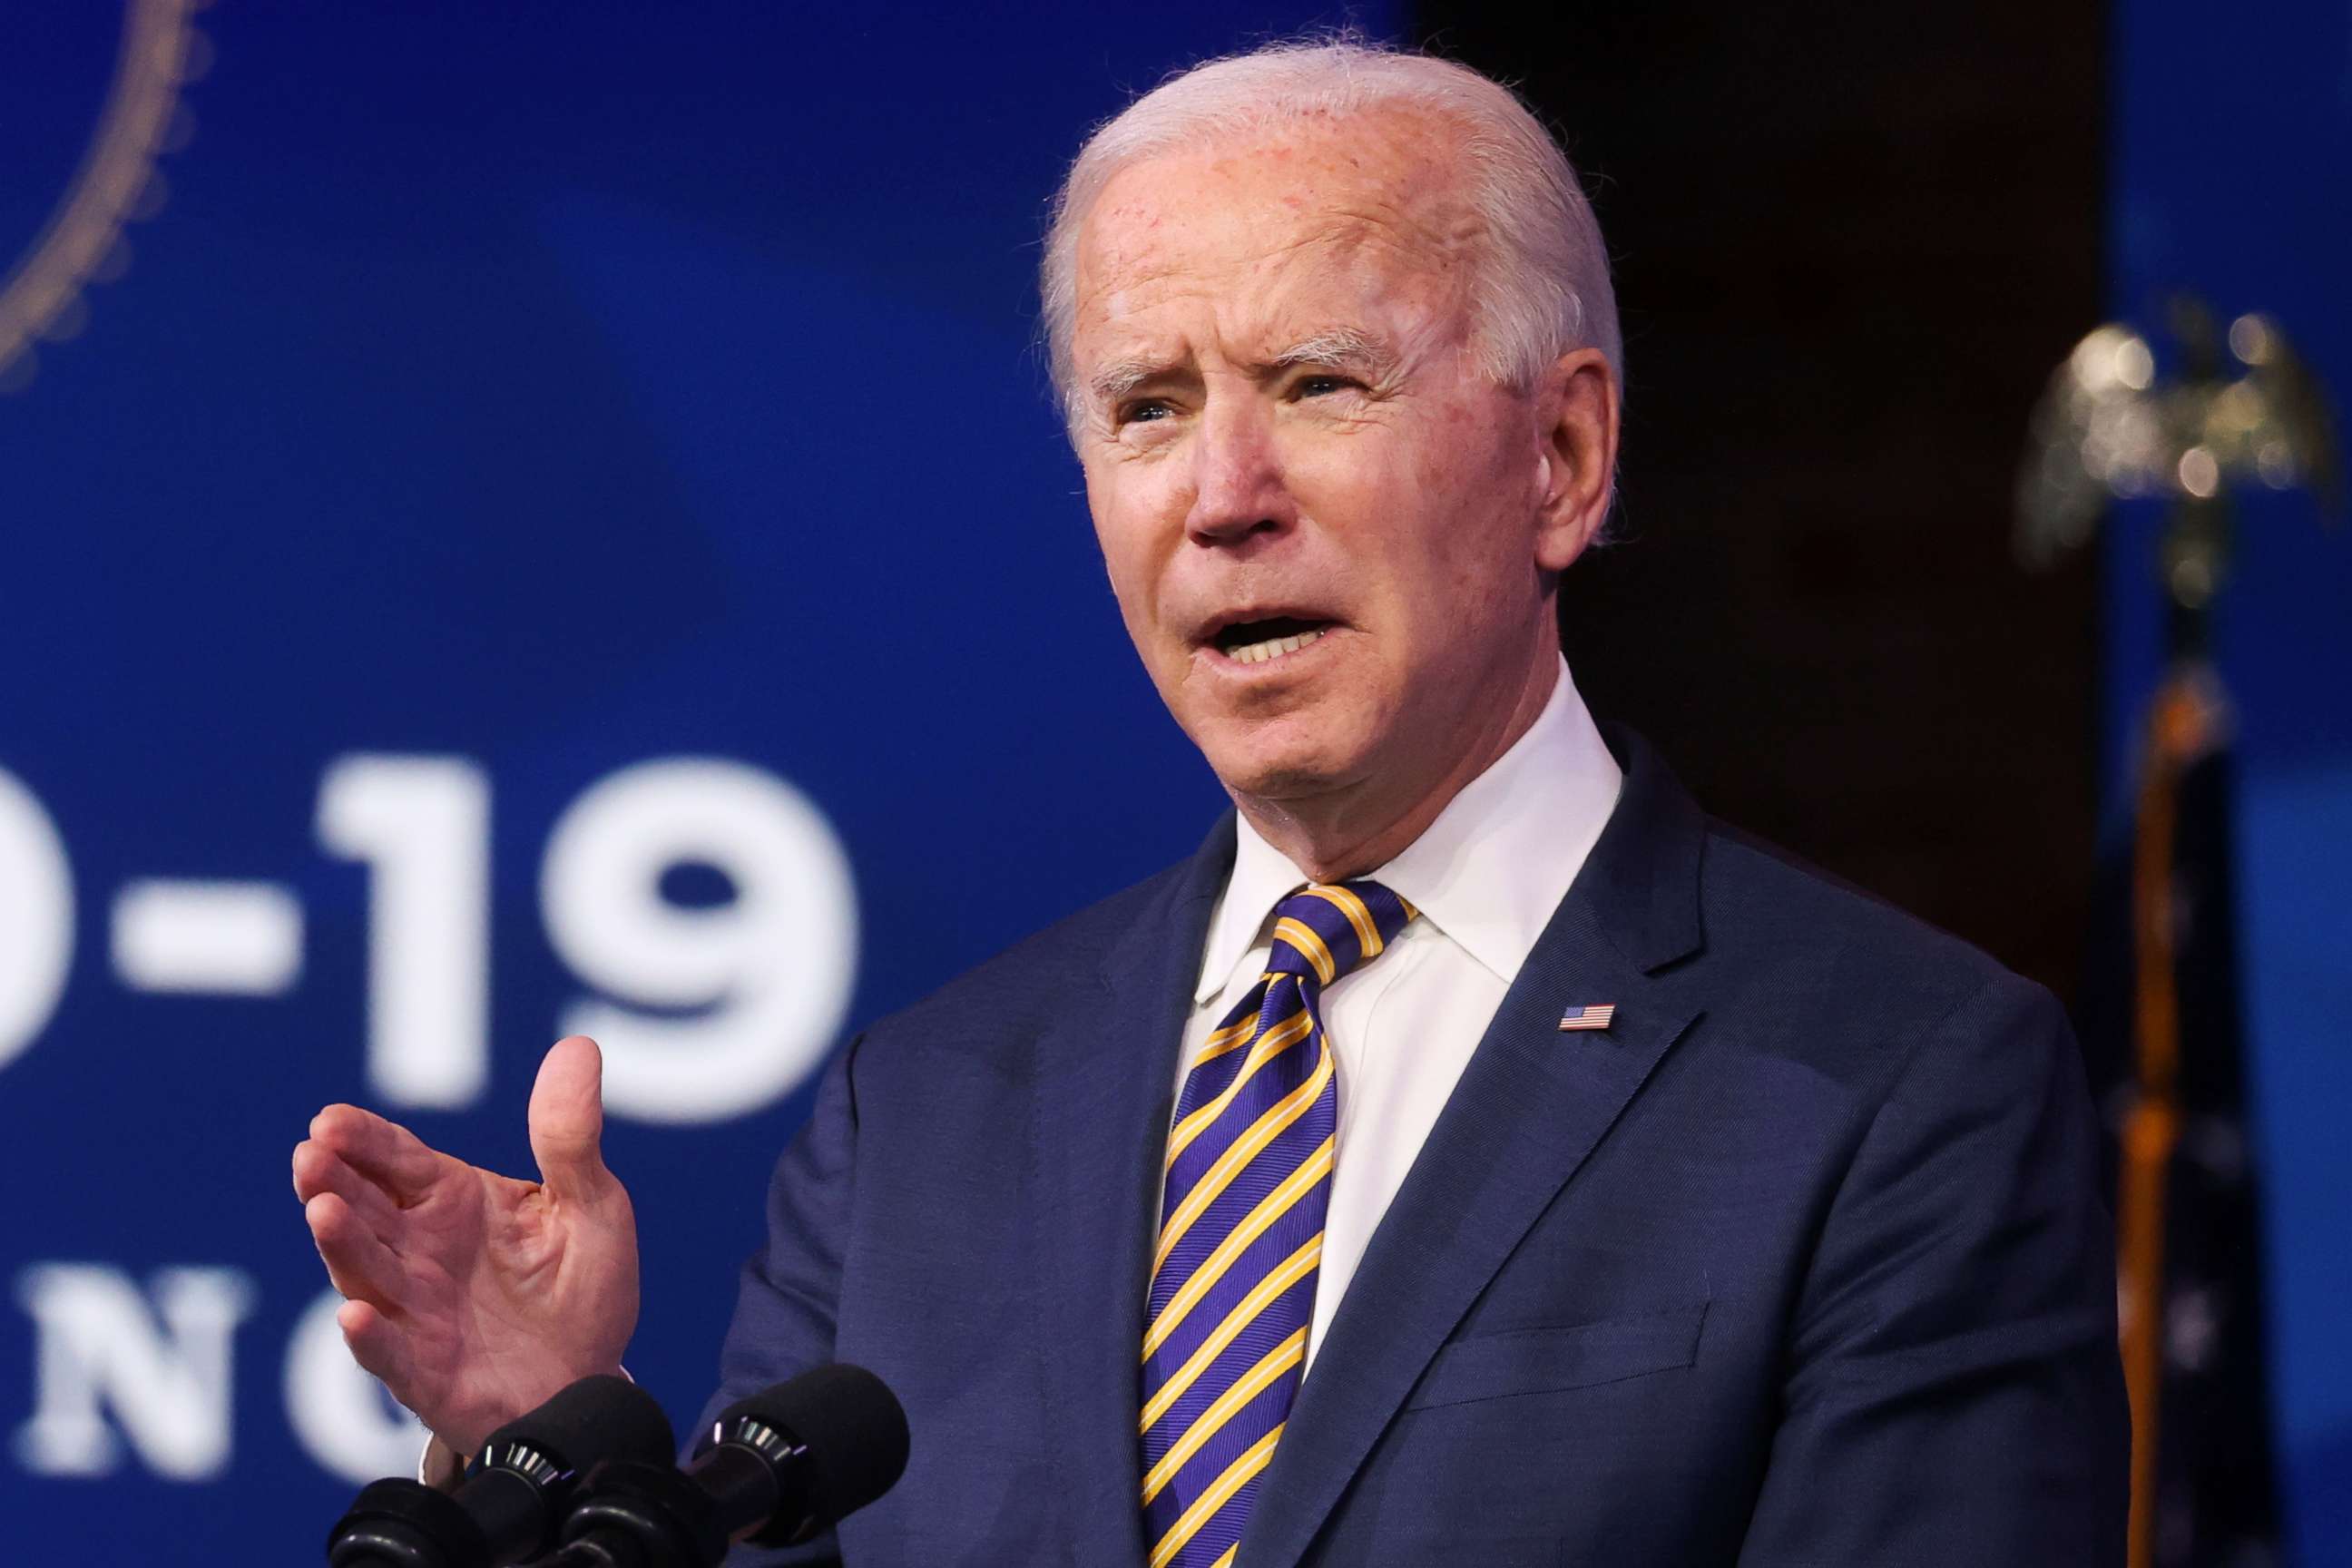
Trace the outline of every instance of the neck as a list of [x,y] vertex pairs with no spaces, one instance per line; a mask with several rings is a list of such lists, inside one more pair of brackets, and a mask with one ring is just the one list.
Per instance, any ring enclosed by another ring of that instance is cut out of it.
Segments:
[[1486,772],[1528,732],[1543,710],[1559,677],[1559,651],[1554,642],[1525,674],[1508,703],[1496,703],[1465,730],[1424,780],[1407,780],[1402,789],[1377,770],[1363,781],[1309,796],[1272,798],[1229,791],[1238,809],[1265,839],[1314,881],[1328,884],[1365,875],[1391,860],[1423,834],[1464,787]]

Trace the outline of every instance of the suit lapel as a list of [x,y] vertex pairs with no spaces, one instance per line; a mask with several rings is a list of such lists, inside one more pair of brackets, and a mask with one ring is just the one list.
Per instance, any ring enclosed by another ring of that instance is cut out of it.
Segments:
[[[1358,1267],[1265,1476],[1237,1556],[1248,1568],[1291,1568],[1305,1552],[1370,1448],[1454,1328],[1697,1014],[1685,988],[1654,973],[1699,946],[1696,882],[1703,826],[1696,810],[1637,738],[1612,735],[1627,764],[1626,784],[1608,827],[1507,995]],[[1614,1002],[1619,1009],[1606,1034],[1561,1034],[1558,1021],[1569,1005]]]
[[1066,1457],[1070,1473],[1060,1500],[1070,1517],[1072,1560],[1080,1564],[1140,1564],[1145,1556],[1139,1494],[1139,1385],[1145,1284],[1159,1190],[1159,1155],[1172,1107],[1177,1062],[1210,916],[1231,864],[1234,832],[1228,816],[1189,864],[1170,879],[1109,952],[1100,973],[1070,976],[1076,1001],[1055,1029],[1038,1043],[1032,1139],[1034,1279],[1040,1283],[1051,1450]]

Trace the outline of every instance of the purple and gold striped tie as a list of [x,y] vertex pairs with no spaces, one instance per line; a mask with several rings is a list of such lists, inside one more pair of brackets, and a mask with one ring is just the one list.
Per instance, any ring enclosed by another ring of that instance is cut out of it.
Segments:
[[1167,1148],[1165,1197],[1149,1295],[1141,1375],[1142,1495],[1151,1568],[1230,1568],[1262,1472],[1280,1436],[1300,1380],[1315,1296],[1334,1158],[1338,1094],[1335,1063],[1317,1007],[1322,989],[1386,948],[1415,913],[1409,904],[1376,882],[1311,886],[1280,902],[1265,975],[1203,1044],[1183,1084]]

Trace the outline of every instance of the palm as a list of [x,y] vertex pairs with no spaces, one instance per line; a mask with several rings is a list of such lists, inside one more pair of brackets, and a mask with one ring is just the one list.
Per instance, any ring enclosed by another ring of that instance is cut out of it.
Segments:
[[525,1183],[480,1170],[428,1148],[404,1129],[352,1106],[323,1110],[295,1156],[295,1184],[332,1280],[349,1300],[338,1317],[356,1358],[451,1447],[472,1453],[488,1432],[582,1375],[614,1369],[636,1317],[637,1288],[634,1223],[627,1195],[599,1158],[598,1061],[593,1044],[566,1040],[551,1053],[531,1099],[531,1141],[544,1180]]

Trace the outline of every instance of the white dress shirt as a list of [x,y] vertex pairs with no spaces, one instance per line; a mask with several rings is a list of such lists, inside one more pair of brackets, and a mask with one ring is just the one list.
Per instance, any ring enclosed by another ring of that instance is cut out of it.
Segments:
[[[1563,664],[1546,705],[1530,729],[1496,763],[1459,792],[1421,837],[1370,877],[1416,907],[1420,914],[1381,954],[1325,989],[1318,1008],[1337,1061],[1338,1114],[1335,1167],[1306,1361],[1310,1364],[1366,1247],[1517,974],[1597,840],[1618,796],[1622,778]],[[1273,907],[1309,879],[1240,817],[1234,865],[1211,921],[1179,1069],[1179,1088],[1207,1037],[1257,983],[1269,951]]]

